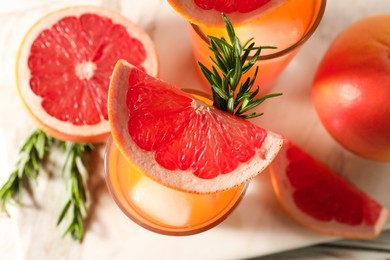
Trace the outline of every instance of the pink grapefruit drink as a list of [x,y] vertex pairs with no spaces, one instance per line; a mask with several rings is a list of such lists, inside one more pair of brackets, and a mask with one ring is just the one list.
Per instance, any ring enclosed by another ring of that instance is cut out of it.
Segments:
[[[259,65],[259,72],[254,86],[259,85],[262,93],[268,92],[275,82],[277,78],[295,55],[300,48],[310,37],[316,29],[323,15],[325,8],[326,0],[287,0],[283,4],[264,14],[260,14],[259,17],[247,23],[237,26],[233,23],[237,36],[243,43],[253,37],[257,46],[273,46],[277,49],[263,49],[256,65]],[[212,26],[205,24],[191,24],[190,29],[191,38],[195,60],[199,61],[211,69],[212,62],[209,57],[212,56],[208,42],[207,35],[219,37],[223,36],[227,39],[226,30],[223,26],[218,25]],[[248,76],[252,77],[256,66],[255,66],[243,76],[244,81]],[[228,18],[230,14],[226,14]]]
[[205,231],[221,223],[233,210],[238,204],[245,192],[247,184],[243,184],[237,187],[225,191],[207,194],[199,194],[180,191],[167,187],[149,178],[124,158],[110,137],[110,139],[107,144],[107,148],[105,156],[105,166],[106,178],[110,192],[121,210],[131,219],[140,226],[157,233],[168,235],[191,235]]
[[243,119],[217,109],[210,105],[211,101],[203,94],[193,90],[183,90],[148,74],[125,61],[120,59],[115,66],[109,90],[108,109],[112,140],[108,140],[105,158],[105,166],[106,180],[110,191],[117,204],[130,219],[149,230],[166,235],[191,235],[207,230],[222,222],[235,208],[244,194],[249,180],[263,171],[273,160],[283,144],[283,138],[272,132],[255,125]]

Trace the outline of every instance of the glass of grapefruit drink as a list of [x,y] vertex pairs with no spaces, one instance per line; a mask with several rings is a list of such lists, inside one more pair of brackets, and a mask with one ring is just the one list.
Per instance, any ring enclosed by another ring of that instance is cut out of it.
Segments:
[[140,170],[125,159],[111,138],[107,143],[107,148],[105,158],[105,164],[106,178],[109,189],[115,201],[121,210],[132,220],[139,225],[154,232],[167,235],[191,235],[205,231],[221,223],[233,210],[238,204],[245,192],[247,185],[243,184],[237,187],[221,192],[217,192],[209,194],[199,194],[186,192],[173,189],[163,185],[150,178]]
[[[209,41],[207,36],[223,37],[227,37],[225,28],[221,25],[220,13],[224,12],[234,26],[239,39],[248,39],[253,37],[257,45],[276,47],[263,49],[257,61],[257,65],[259,65],[259,72],[254,85],[259,85],[263,93],[268,92],[275,82],[278,77],[305,42],[309,39],[316,29],[322,18],[326,4],[326,0],[275,0],[253,1],[251,4],[246,1],[230,1],[230,5],[223,1],[197,1],[169,0],[171,5],[190,22],[190,33],[195,60],[200,62],[210,68],[212,63],[210,59],[211,52],[209,48]],[[255,71],[255,66],[245,75],[252,76]]]
[[195,94],[191,94],[148,74],[121,59],[114,68],[110,84],[108,98],[108,114],[112,137],[107,143],[105,158],[105,176],[110,191],[115,201],[123,212],[136,223],[154,232],[167,235],[190,235],[205,231],[222,222],[233,210],[238,205],[246,190],[248,181],[264,170],[274,158],[282,145],[283,139],[278,135],[253,124],[248,121],[220,110],[208,104],[206,99]]

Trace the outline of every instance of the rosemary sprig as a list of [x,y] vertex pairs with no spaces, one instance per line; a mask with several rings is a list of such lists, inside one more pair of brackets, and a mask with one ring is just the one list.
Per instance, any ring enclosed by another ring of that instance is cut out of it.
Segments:
[[64,234],[64,236],[69,233],[72,237],[72,238],[81,242],[84,235],[84,220],[87,216],[87,209],[86,205],[87,199],[87,195],[85,187],[85,179],[83,176],[88,176],[88,172],[85,166],[83,157],[85,153],[92,151],[93,147],[92,145],[86,144],[66,143],[65,146],[67,153],[66,161],[65,162],[62,173],[64,177],[67,177],[68,198],[58,219],[57,226],[64,220],[65,216],[70,215],[70,222]]
[[[244,83],[241,83],[242,76],[253,67],[259,57],[262,50],[276,48],[271,46],[255,46],[252,37],[242,45],[232,25],[226,15],[222,13],[222,17],[226,26],[229,42],[223,37],[219,38],[212,36],[208,36],[210,44],[209,48],[215,57],[210,57],[213,64],[211,70],[199,61],[198,63],[202,72],[210,84],[212,89],[213,101],[213,106],[232,114],[246,119],[260,116],[264,113],[246,113],[251,109],[259,105],[269,98],[283,95],[280,93],[270,94],[257,98],[259,91],[259,85],[252,91],[258,72],[258,67],[256,67],[253,78],[247,77]],[[249,55],[254,52],[252,56]]]
[[88,172],[85,166],[83,158],[85,153],[92,150],[93,146],[89,144],[79,144],[68,142],[64,142],[51,137],[41,130],[35,130],[27,139],[19,151],[19,158],[14,169],[5,183],[0,189],[0,211],[4,211],[8,216],[7,205],[13,202],[20,204],[23,191],[31,189],[31,182],[35,181],[38,177],[41,166],[54,144],[55,145],[66,149],[66,158],[61,175],[67,180],[68,193],[66,202],[60,214],[57,225],[64,221],[66,216],[70,215],[70,222],[67,229],[63,235],[69,234],[76,240],[81,241],[84,235],[84,221],[87,216],[87,209],[86,205],[87,199],[85,186],[85,182],[83,176],[87,176]]
[[0,191],[0,211],[2,211],[9,215],[6,206],[13,201],[14,201],[20,204],[23,191],[30,188],[30,182],[35,181],[39,174],[40,164],[45,158],[47,154],[54,142],[54,138],[50,137],[40,130],[37,130],[32,132],[20,149],[19,154],[19,158],[14,169],[10,174],[9,178],[1,188]]

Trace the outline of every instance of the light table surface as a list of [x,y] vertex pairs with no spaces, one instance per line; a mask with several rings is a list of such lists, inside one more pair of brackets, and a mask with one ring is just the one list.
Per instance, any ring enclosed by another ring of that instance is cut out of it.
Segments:
[[[266,174],[254,180],[242,202],[237,209],[224,223],[209,231],[190,237],[168,237],[151,233],[139,227],[126,218],[116,206],[107,191],[102,174],[102,158],[104,147],[99,145],[94,154],[93,169],[89,183],[91,206],[86,237],[82,244],[78,244],[67,238],[61,238],[61,230],[54,225],[63,201],[64,185],[59,178],[43,173],[35,189],[36,204],[30,201],[28,207],[11,209],[12,218],[0,217],[0,259],[158,259],[329,259],[390,259],[390,232],[384,232],[378,239],[370,241],[358,241],[340,240],[315,233],[300,226],[287,217],[277,204]],[[165,0],[138,1],[134,0],[108,0],[52,1],[44,0],[30,1],[15,0],[0,4],[0,171],[0,183],[5,180],[14,162],[19,144],[35,126],[19,101],[15,90],[14,65],[18,45],[29,26],[49,11],[65,6],[77,4],[91,4],[105,6],[118,11],[143,27],[155,42],[160,56],[161,78],[179,86],[201,88],[196,75],[186,22],[172,10]],[[390,0],[365,1],[361,0],[328,0],[327,8],[322,22],[317,31],[301,50],[278,80],[274,90],[284,92],[289,99],[284,108],[274,109],[265,104],[264,111],[272,116],[265,116],[262,123],[274,130],[283,132],[297,143],[333,168],[342,169],[345,176],[390,209],[390,165],[371,162],[356,157],[343,150],[327,134],[318,121],[308,98],[308,93],[315,69],[327,47],[337,33],[354,21],[371,14],[390,12]],[[272,120],[285,115],[286,111],[306,116],[287,116],[285,120]],[[58,154],[54,154],[48,170],[57,169],[56,160]]]

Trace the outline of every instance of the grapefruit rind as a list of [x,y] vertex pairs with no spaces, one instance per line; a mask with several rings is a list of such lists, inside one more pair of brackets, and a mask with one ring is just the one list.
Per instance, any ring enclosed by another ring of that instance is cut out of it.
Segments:
[[[123,113],[117,109],[126,108],[126,97],[129,74],[134,67],[125,61],[120,59],[115,67],[110,85],[108,102],[109,116],[112,137],[120,151],[132,165],[139,169],[151,178],[160,183],[171,188],[187,192],[200,193],[211,193],[226,190],[235,187],[248,181],[264,170],[275,157],[282,145],[283,141],[282,137],[269,131],[261,147],[257,151],[254,157],[246,163],[242,163],[233,171],[227,174],[221,174],[214,178],[210,179],[205,179],[197,177],[189,170],[185,171],[179,170],[172,171],[164,168],[157,163],[154,157],[154,153],[142,150],[129,136],[127,128],[127,123],[129,119],[128,113]],[[119,114],[127,116],[120,117]]]
[[[221,27],[225,26],[221,16],[221,12],[213,9],[209,10],[205,10],[200,8],[195,4],[193,0],[168,0],[169,4],[181,15],[188,21],[193,24],[199,25],[214,26]],[[272,11],[284,3],[287,0],[272,0],[255,10],[246,13],[234,12],[226,14],[232,24],[236,26],[256,20]]]
[[289,163],[286,154],[291,141],[285,139],[284,144],[275,160],[270,164],[271,179],[274,190],[279,203],[286,212],[298,223],[314,231],[329,235],[352,239],[368,239],[377,237],[380,234],[387,222],[389,213],[385,207],[382,207],[376,222],[374,226],[364,224],[357,226],[343,224],[334,220],[330,221],[319,221],[305,213],[297,207],[292,195],[295,190],[289,181],[285,173]]
[[50,27],[56,23],[62,18],[68,16],[79,16],[86,13],[91,13],[106,17],[112,20],[113,23],[117,23],[125,26],[130,35],[138,39],[142,39],[147,57],[142,65],[150,75],[158,76],[158,60],[156,47],[148,35],[138,26],[126,18],[115,12],[105,8],[96,6],[74,6],[53,11],[49,13],[36,22],[27,32],[24,37],[19,48],[16,61],[16,80],[19,95],[24,105],[40,128],[50,135],[60,140],[84,143],[98,143],[106,141],[110,133],[110,128],[108,120],[103,119],[98,124],[90,125],[76,126],[69,122],[62,121],[48,114],[41,106],[42,98],[34,94],[30,89],[29,80],[31,76],[30,70],[28,67],[28,59],[31,45],[38,35],[44,30]]
[[388,104],[390,77],[389,49],[390,43],[390,13],[386,14],[377,14],[365,17],[351,24],[339,32],[327,48],[316,69],[311,88],[311,101],[321,123],[333,139],[347,150],[361,157],[374,161],[390,163],[390,120],[390,111]]

